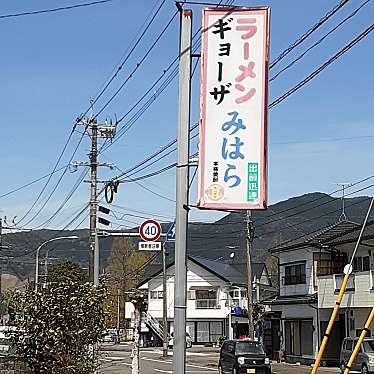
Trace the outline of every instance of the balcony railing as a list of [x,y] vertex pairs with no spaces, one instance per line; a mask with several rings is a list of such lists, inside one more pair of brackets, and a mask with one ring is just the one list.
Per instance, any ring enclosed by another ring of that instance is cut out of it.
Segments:
[[[341,288],[342,283],[344,276],[344,274],[334,274],[334,280],[335,288],[335,292],[339,292]],[[352,273],[349,278],[346,288],[346,291],[355,291],[355,275],[356,274]]]
[[221,306],[218,300],[214,299],[196,299],[195,302],[196,309],[220,309],[221,307]]

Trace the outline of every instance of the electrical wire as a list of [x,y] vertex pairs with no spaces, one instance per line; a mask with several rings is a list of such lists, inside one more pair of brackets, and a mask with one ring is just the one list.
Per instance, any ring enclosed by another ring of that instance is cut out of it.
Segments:
[[[164,5],[166,0],[162,0],[158,7],[156,11],[152,10],[150,19],[144,29],[131,48],[129,47],[128,51],[124,54],[126,55],[121,62],[114,72],[104,85],[95,96],[93,103],[94,106],[108,88],[121,71],[126,63],[129,59],[149,29]],[[89,107],[82,116],[83,118],[87,114],[90,109]],[[95,117],[96,117],[100,114],[98,113]]]
[[124,81],[106,103],[98,112],[95,117],[99,116],[105,109],[114,99],[122,90],[125,86],[149,55],[165,33],[168,29],[172,23],[178,13],[178,11],[176,11],[164,28],[162,30],[150,47],[146,52],[139,62],[137,63],[135,67]]
[[0,19],[11,18],[29,15],[33,15],[49,13],[61,11],[68,10],[85,7],[102,4],[112,2],[115,0],[97,0],[99,1],[95,1],[87,3],[78,4],[74,5],[48,9],[32,11],[17,13],[10,14],[0,15]]
[[50,176],[64,169],[64,168],[69,165],[64,165],[66,166],[63,166],[50,173],[36,179],[21,186],[7,192],[1,195],[0,194],[0,198],[2,198],[8,196],[12,194],[28,187]]
[[[63,148],[54,166],[51,173],[49,175],[47,180],[39,194],[25,214],[19,219],[18,224],[22,222],[30,213],[37,203],[46,189],[52,177],[56,171],[61,160],[67,148],[70,141],[75,130],[76,125],[74,125],[73,128],[70,133],[66,142],[65,143]],[[69,163],[65,168],[63,175],[65,174],[67,170],[70,163],[70,160]],[[82,137],[83,139],[83,134]]]
[[81,173],[71,190],[60,205],[50,217],[42,223],[41,223],[37,226],[33,228],[34,230],[45,226],[50,224],[54,219],[62,210],[63,208],[71,198],[72,197],[87,175],[89,170],[85,168]]
[[[325,62],[325,63],[315,70],[300,82],[275,100],[269,105],[269,109],[271,109],[282,102],[284,100],[302,87],[315,77],[334,61],[340,57],[345,53],[351,48],[358,43],[368,35],[374,29],[374,25],[370,25],[368,28],[361,33],[348,44],[333,56]],[[171,169],[176,166],[176,163],[173,163],[157,171],[133,179],[133,181],[137,181],[151,177],[159,174]]]
[[373,31],[374,25],[372,24],[366,28],[363,32],[356,36],[351,42],[346,45],[333,56],[323,64],[316,69],[310,74],[301,81],[275,100],[269,105],[269,109],[280,103],[302,87],[315,77],[332,63],[343,55],[367,36]]
[[[56,184],[55,185],[47,198],[39,209],[24,225],[25,226],[29,225],[29,224],[35,220],[44,209],[50,200],[60,184],[63,178],[68,170],[68,167],[66,167],[62,174],[60,176]],[[69,160],[68,165],[70,165],[82,141],[84,136],[87,129],[87,125],[79,140]],[[16,223],[18,224],[21,222],[19,221]]]
[[269,80],[269,82],[271,82],[277,78],[284,72],[290,68],[297,62],[301,60],[309,52],[323,42],[326,38],[332,34],[337,30],[349,20],[355,16],[363,7],[371,1],[372,0],[366,0],[366,1],[353,11],[350,15],[345,18],[321,38],[310,47],[308,48],[296,58],[292,61]]
[[[136,121],[139,117],[139,113],[143,114],[149,107],[166,88],[178,74],[178,66],[175,66],[172,72],[168,76],[163,84],[157,89],[155,94],[151,97],[148,100],[138,112],[138,117],[137,115],[133,116],[132,121]],[[147,96],[165,76],[165,75],[175,64],[179,59],[179,54],[172,61],[163,71],[162,73],[151,86],[133,106],[130,110],[117,121],[117,124],[121,123]],[[116,137],[108,146],[101,150],[103,152],[107,150],[110,147],[122,137],[130,128],[126,129],[126,125],[117,131]],[[194,54],[197,51],[201,44],[201,40],[199,39],[194,42],[192,48]],[[192,39],[193,40],[197,37],[201,30],[200,27],[193,36]],[[233,4],[235,0],[228,0],[225,5],[229,6]],[[217,4],[217,7],[221,5],[222,1],[222,0]],[[127,123],[127,127],[132,127],[132,123],[130,126]],[[196,69],[196,65],[194,69]]]
[[299,45],[305,40],[314,32],[318,29],[329,19],[344,6],[350,1],[348,0],[342,0],[334,7],[328,12],[317,22],[303,34],[297,39],[288,47],[276,58],[270,63],[269,67],[270,69],[277,65],[280,61],[284,58],[295,48]]

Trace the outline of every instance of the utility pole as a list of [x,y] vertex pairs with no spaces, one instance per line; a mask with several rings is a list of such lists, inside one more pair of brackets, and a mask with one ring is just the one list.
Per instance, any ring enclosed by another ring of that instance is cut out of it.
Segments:
[[119,334],[120,327],[120,289],[117,289],[117,344],[121,343],[120,342],[120,337],[119,339],[120,333]]
[[173,360],[173,374],[184,374],[186,366],[186,316],[187,272],[186,252],[187,246],[188,204],[189,162],[189,136],[190,114],[191,88],[191,59],[192,23],[192,11],[179,8],[180,14],[180,43],[179,66],[179,96],[178,105],[179,109],[178,120],[177,155],[176,186],[176,213],[175,258],[175,279],[174,302],[174,337]]
[[347,220],[347,217],[345,211],[345,189],[351,186],[353,184],[349,183],[335,183],[340,187],[342,187],[342,198],[341,196],[342,204],[342,210],[341,214],[339,218],[339,221],[343,221]]
[[166,265],[166,240],[163,244],[162,248],[163,266],[163,357],[166,358],[168,353],[168,335],[167,314],[167,275],[166,270],[167,272]]
[[[3,271],[2,266],[2,262],[0,262],[0,298],[2,295],[2,273]],[[3,247],[2,232],[2,220],[0,217],[0,249],[1,251]]]
[[252,339],[254,334],[253,319],[252,311],[253,311],[252,276],[251,259],[251,255],[253,236],[253,225],[251,217],[251,211],[247,209],[246,214],[246,240],[247,262],[247,284],[248,314],[248,324],[249,332],[248,334],[250,339]]
[[90,239],[89,266],[89,276],[90,280],[94,280],[94,260],[96,249],[96,240],[97,218],[97,132],[97,121],[95,117],[90,120],[91,132],[91,150],[89,155],[90,161],[91,174],[90,183]]
[[132,369],[131,374],[139,374],[139,344],[141,325],[141,315],[144,308],[144,295],[141,291],[137,290],[129,291],[129,298],[134,306],[134,338],[133,336],[134,343],[131,355],[132,361]]
[[116,131],[116,125],[98,124],[96,118],[93,113],[93,98],[90,99],[91,111],[91,117],[85,119],[79,118],[76,123],[79,125],[84,125],[87,130],[91,129],[91,150],[89,154],[89,163],[85,162],[76,162],[71,165],[76,166],[89,166],[91,171],[90,180],[90,216],[89,259],[89,279],[96,284],[98,284],[99,274],[99,245],[97,231],[97,168],[100,166],[107,166],[111,168],[114,166],[106,163],[98,163],[98,138],[113,139]]

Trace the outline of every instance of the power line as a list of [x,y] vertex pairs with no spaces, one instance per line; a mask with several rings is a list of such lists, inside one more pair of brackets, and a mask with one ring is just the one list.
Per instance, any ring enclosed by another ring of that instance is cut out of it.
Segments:
[[[117,133],[117,135],[113,142],[106,147],[104,146],[101,152],[103,152],[111,146],[131,128],[133,124],[149,107],[156,99],[167,87],[178,74],[178,66],[175,66],[172,71],[165,80],[165,81],[148,100],[142,107],[130,120],[133,123],[124,125]],[[165,76],[165,75],[174,65],[179,59],[179,54],[172,61],[163,71],[162,73],[151,86],[130,109],[130,110],[117,121],[117,124],[121,123],[145,98],[156,86]],[[201,39],[194,42],[193,51],[197,51],[201,43]],[[191,39],[195,39],[198,35],[202,28],[199,28],[195,33]],[[225,5],[229,6],[233,4],[235,0],[228,0]],[[215,6],[221,6],[222,0]],[[197,65],[195,65],[194,72],[195,72]],[[179,12],[176,12],[175,16]],[[126,81],[123,83],[126,84]]]
[[57,215],[61,212],[63,208],[71,198],[76,191],[87,175],[88,173],[88,169],[84,170],[83,170],[75,183],[71,190],[60,205],[56,210],[47,220],[35,227],[33,228],[35,229],[46,226],[47,225],[51,223]]
[[[333,56],[322,65],[318,68],[296,85],[285,93],[272,102],[269,106],[269,110],[270,109],[279,104],[284,100],[306,84],[321,72],[334,61],[341,56],[356,44],[368,35],[374,29],[374,25],[370,25],[370,26],[349,43]],[[164,172],[176,166],[176,163],[173,163],[159,170],[134,179],[132,179],[136,181],[154,176]]]
[[[118,75],[130,57],[145,35],[155,19],[161,10],[166,0],[162,0],[160,4],[155,12],[152,11],[153,14],[148,22],[146,26],[140,35],[137,39],[134,45],[126,52],[126,56],[116,69],[112,76],[107,81],[103,88],[98,91],[93,102],[93,106],[97,102]],[[83,115],[83,118],[87,114],[90,109],[89,107]]]
[[133,69],[125,80],[110,98],[106,103],[98,112],[95,117],[99,116],[121,91],[123,88],[133,76],[135,73],[146,59],[157,44],[167,30],[168,29],[178,13],[178,11],[176,11],[164,28],[163,28],[161,32],[157,37],[156,39],[148,49],[141,59],[136,65],[134,69]]
[[[68,165],[63,172],[52,190],[49,194],[48,198],[47,198],[39,209],[33,216],[32,218],[27,221],[28,222],[23,225],[25,226],[29,225],[43,210],[52,197],[54,193],[57,189],[66,173],[68,169],[68,168],[72,161],[82,141],[86,131],[86,127],[80,138],[69,160]],[[22,217],[20,221],[18,221],[18,224],[25,218],[34,206],[35,206],[36,202],[33,205],[26,214]],[[42,191],[39,195],[38,198],[39,199],[41,195],[44,191],[47,184],[50,179],[49,179],[44,187]],[[61,156],[59,157],[62,157],[62,153]]]
[[[39,200],[47,187],[51,179],[53,174],[55,173],[62,158],[67,148],[70,141],[75,130],[75,126],[74,126],[68,137],[67,141],[66,141],[62,150],[53,168],[51,173],[49,175],[47,180],[42,189],[35,200],[31,206],[27,211],[20,219],[18,222],[18,224],[20,223],[28,216]],[[66,171],[70,162],[69,163],[65,168],[63,175]],[[82,137],[83,139],[83,134]]]
[[326,38],[338,29],[345,23],[352,18],[367,4],[372,0],[366,0],[366,1],[353,11],[350,15],[345,18],[321,38],[310,47],[308,48],[296,58],[286,66],[282,69],[275,75],[271,78],[270,78],[269,82],[271,82],[277,78],[284,72],[294,65],[294,64],[300,60],[309,52],[324,41]]
[[[149,93],[150,90],[148,90],[146,94],[140,99],[142,100],[144,98],[147,93]],[[123,134],[119,135],[116,139],[116,142],[122,135]],[[168,68],[170,68],[174,62],[176,60],[174,60],[171,65],[170,64]],[[123,118],[130,112],[126,113],[126,115],[121,118],[121,122],[123,119]],[[138,113],[141,112],[145,108],[143,107]],[[168,148],[172,145],[168,144],[170,145],[167,145],[167,149]],[[169,152],[167,153],[169,154],[173,152],[173,151]],[[160,153],[164,151],[162,150],[160,150]],[[151,156],[152,158],[157,156]],[[174,145],[176,141],[175,139],[174,143]],[[139,101],[138,103],[135,104],[138,105]],[[153,84],[152,89],[154,86]],[[108,147],[111,146],[110,144]],[[108,148],[103,149],[105,150]],[[136,118],[135,120],[138,118],[134,117]],[[159,78],[160,79],[162,76]],[[145,105],[147,105],[146,103]],[[195,66],[196,68],[196,65]],[[131,128],[131,125],[130,126]],[[125,131],[126,133],[126,130]],[[149,158],[148,159],[149,161]]]
[[8,192],[1,195],[0,194],[0,198],[2,198],[12,194],[28,187],[50,176],[64,169],[64,168],[69,165],[65,165],[60,168],[55,170],[50,173],[36,179],[21,186],[9,191]]
[[345,46],[333,56],[301,81],[285,93],[272,102],[269,106],[269,109],[273,107],[281,102],[298,90],[306,84],[321,72],[327,67],[358,43],[372,32],[374,28],[374,25],[372,24],[361,33],[348,44]]
[[269,67],[270,69],[274,67],[295,48],[299,45],[305,40],[314,32],[319,28],[330,18],[345,5],[350,1],[348,0],[342,0],[328,12],[316,23],[297,39],[288,47],[276,58],[270,63]]
[[68,10],[85,7],[102,4],[112,2],[115,0],[98,0],[100,1],[95,1],[87,3],[78,4],[69,6],[40,10],[32,11],[17,13],[2,15],[0,15],[0,19],[11,18],[29,15],[34,15],[48,13],[56,12],[61,11]]

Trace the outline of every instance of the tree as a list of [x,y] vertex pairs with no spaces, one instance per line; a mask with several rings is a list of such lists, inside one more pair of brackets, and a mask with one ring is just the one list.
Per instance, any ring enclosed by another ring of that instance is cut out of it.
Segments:
[[89,278],[86,272],[82,270],[79,264],[73,262],[68,260],[64,260],[49,268],[48,273],[47,282],[63,282],[66,280],[75,281],[81,284],[83,284],[89,281]]
[[48,281],[35,292],[33,288],[28,288],[23,292],[18,291],[14,295],[12,303],[15,314],[14,322],[17,329],[13,337],[17,352],[27,363],[33,373],[45,374],[49,373],[62,374],[90,374],[94,372],[96,364],[92,356],[92,347],[105,332],[105,316],[104,303],[107,292],[106,282],[102,280],[98,286],[85,281],[84,273],[77,265],[67,260],[51,268],[48,277]]
[[125,292],[136,286],[142,273],[142,267],[149,258],[149,254],[146,252],[136,250],[131,240],[125,237],[114,238],[106,269],[109,276],[109,280],[110,300],[109,304],[111,311],[111,315],[110,322],[111,326],[115,326],[116,316],[117,293],[119,289],[120,299],[120,315],[122,320],[125,314]]

